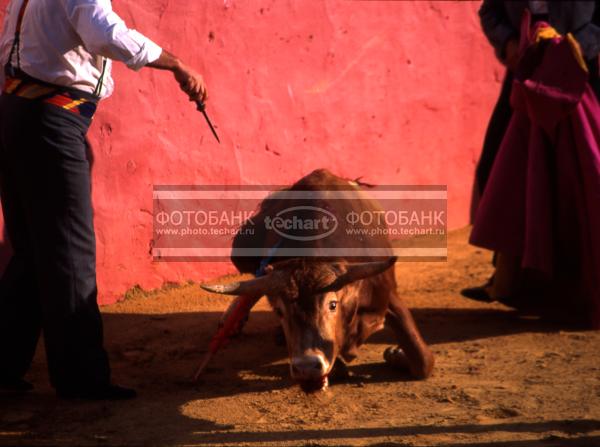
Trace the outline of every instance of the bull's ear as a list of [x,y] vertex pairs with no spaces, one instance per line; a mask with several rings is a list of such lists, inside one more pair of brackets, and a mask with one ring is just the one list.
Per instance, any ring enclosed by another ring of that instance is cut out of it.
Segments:
[[379,274],[390,268],[396,261],[398,257],[391,257],[383,261],[379,261],[359,263],[349,264],[346,267],[346,272],[340,275],[336,281],[336,285],[344,286],[352,282]]
[[271,288],[272,278],[270,274],[250,280],[225,284],[214,284],[216,285],[201,284],[200,287],[207,291],[220,294],[231,295],[262,296],[268,293]]

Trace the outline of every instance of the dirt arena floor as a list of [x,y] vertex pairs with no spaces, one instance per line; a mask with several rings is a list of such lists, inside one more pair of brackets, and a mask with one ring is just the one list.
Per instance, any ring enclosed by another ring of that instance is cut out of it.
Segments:
[[107,342],[116,381],[137,388],[141,397],[133,401],[112,403],[57,400],[48,384],[43,352],[39,351],[29,377],[37,389],[24,397],[0,396],[0,445],[269,445],[492,446],[524,447],[543,446],[600,446],[600,332],[584,332],[563,324],[520,315],[499,304],[480,304],[460,297],[459,290],[466,285],[479,284],[490,274],[490,253],[467,246],[467,229],[452,233],[449,239],[449,259],[447,263],[400,263],[397,268],[399,287],[438,359],[434,376],[420,383],[385,367],[382,358],[383,349],[394,342],[391,332],[380,332],[363,347],[347,381],[333,384],[327,392],[305,396],[289,379],[285,348],[275,345],[277,322],[263,299],[254,311],[243,335],[217,355],[200,383],[192,386],[188,381],[229,299],[203,293],[197,284],[167,287],[157,292],[131,291],[124,302],[103,308]]

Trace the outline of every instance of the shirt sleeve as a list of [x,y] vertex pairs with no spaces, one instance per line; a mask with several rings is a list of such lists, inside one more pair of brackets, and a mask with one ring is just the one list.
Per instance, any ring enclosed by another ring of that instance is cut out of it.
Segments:
[[596,0],[595,3],[593,16],[590,22],[585,25],[578,30],[574,32],[574,36],[579,43],[586,59],[591,60],[597,58],[600,52],[600,1]]
[[503,1],[499,0],[484,0],[480,8],[479,13],[482,28],[487,38],[494,48],[497,56],[502,61],[505,57],[504,50],[508,41],[512,38],[518,37],[518,31],[513,28],[506,14]]
[[137,71],[149,63],[153,62],[159,58],[163,49],[151,40],[134,30],[128,29],[124,21],[113,11],[109,0],[67,0],[66,5],[69,21],[81,39],[86,49],[92,54],[102,55],[111,59],[123,62],[130,68]]

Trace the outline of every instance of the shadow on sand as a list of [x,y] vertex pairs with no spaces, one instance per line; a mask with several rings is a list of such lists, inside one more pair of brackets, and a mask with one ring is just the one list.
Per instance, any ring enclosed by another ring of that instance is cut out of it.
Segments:
[[[192,386],[189,379],[220,318],[220,312],[176,313],[153,315],[105,313],[104,317],[108,348],[116,381],[136,387],[141,395],[137,400],[109,404],[101,402],[65,402],[57,400],[46,384],[44,353],[38,352],[30,377],[38,389],[27,396],[2,396],[0,408],[0,445],[15,444],[77,444],[86,445],[179,443],[198,444],[280,442],[314,442],[350,438],[361,439],[422,434],[478,433],[496,431],[541,433],[554,430],[582,433],[600,429],[600,421],[584,420],[484,425],[418,426],[294,431],[256,432],[236,431],[234,427],[185,416],[181,410],[188,402],[284,389],[292,386],[286,363],[286,348],[275,343],[278,322],[270,312],[256,311],[252,315],[244,333],[216,356],[200,382]],[[450,342],[459,342],[519,333],[553,333],[566,328],[536,319],[518,318],[512,311],[471,309],[423,308],[412,310],[426,340],[433,345]],[[361,382],[390,382],[409,379],[388,368],[382,363],[363,363],[350,369]],[[598,437],[563,439],[555,444],[560,446],[600,445]],[[392,331],[385,330],[373,336],[369,343],[385,345],[395,343]],[[478,445],[527,447],[537,445],[533,442],[523,442]]]

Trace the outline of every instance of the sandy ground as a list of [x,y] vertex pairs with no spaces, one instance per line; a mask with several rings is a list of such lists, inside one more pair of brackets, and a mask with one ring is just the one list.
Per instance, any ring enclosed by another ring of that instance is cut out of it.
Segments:
[[281,445],[519,446],[600,446],[600,332],[578,331],[563,324],[521,316],[499,304],[482,304],[463,299],[458,293],[462,287],[482,282],[490,273],[489,253],[467,246],[467,229],[450,234],[448,263],[402,263],[396,268],[400,287],[437,359],[434,376],[420,383],[387,368],[381,359],[384,348],[394,342],[390,331],[379,332],[361,350],[358,360],[351,365],[351,378],[315,395],[305,395],[289,380],[285,349],[274,342],[277,322],[263,299],[255,309],[243,335],[216,356],[200,384],[193,386],[188,381],[229,299],[205,294],[193,283],[148,293],[132,292],[124,302],[103,308],[107,342],[116,381],[136,387],[141,396],[135,401],[111,403],[58,400],[47,383],[43,352],[38,352],[29,379],[35,383],[35,391],[23,397],[0,397],[0,444],[30,445]]

